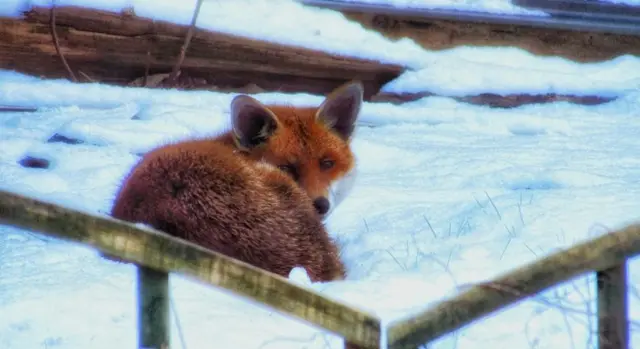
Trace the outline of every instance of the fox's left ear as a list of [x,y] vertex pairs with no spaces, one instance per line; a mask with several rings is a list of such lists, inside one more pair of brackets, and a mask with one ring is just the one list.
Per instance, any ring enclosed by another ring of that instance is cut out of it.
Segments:
[[345,140],[348,140],[352,135],[355,128],[355,124],[361,109],[363,97],[363,87],[361,82],[357,81],[352,81],[337,88],[329,94],[319,108],[316,114],[316,118],[324,123],[333,130]]
[[230,110],[233,136],[237,147],[242,150],[247,150],[252,149],[265,143],[272,135],[278,127],[278,120],[275,114],[265,106],[257,100],[247,95],[239,95],[232,100]]

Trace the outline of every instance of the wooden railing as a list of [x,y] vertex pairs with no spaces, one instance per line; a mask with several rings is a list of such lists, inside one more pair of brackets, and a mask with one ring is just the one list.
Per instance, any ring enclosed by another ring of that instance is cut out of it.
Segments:
[[444,301],[424,312],[390,325],[387,329],[389,349],[404,348],[414,348],[438,338],[495,311],[500,309],[585,273],[596,271],[597,277],[598,349],[628,349],[628,310],[626,292],[626,260],[640,253],[640,224],[636,224],[589,241],[584,242],[569,249],[559,252],[517,269],[494,280],[474,286],[450,300]]
[[[329,299],[315,292],[296,285],[284,278],[155,230],[144,228],[118,220],[96,216],[0,190],[0,223],[40,232],[52,236],[94,247],[104,253],[130,261],[146,269],[155,271],[160,279],[166,279],[167,272],[181,274],[203,282],[229,290],[238,295],[255,300],[271,308],[327,330],[332,333],[343,336],[352,348],[381,348],[381,321],[375,316]],[[444,301],[427,311],[393,323],[386,329],[387,339],[385,346],[391,349],[417,348],[495,311],[584,273],[597,271],[599,349],[627,349],[629,343],[626,260],[640,253],[640,225],[631,225],[625,228],[575,246],[519,268],[495,280],[477,285],[449,300]],[[162,337],[166,344],[169,338],[166,332]],[[144,324],[137,330],[143,336]]]
[[[0,223],[7,224],[90,246],[106,254],[130,261],[142,267],[143,272],[138,274],[147,276],[138,280],[158,285],[155,279],[166,279],[166,273],[180,274],[202,282],[223,288],[243,297],[257,301],[275,310],[307,322],[344,337],[346,341],[362,348],[379,348],[381,328],[379,319],[375,316],[329,299],[313,291],[297,285],[280,276],[265,271],[186,241],[172,237],[164,233],[107,217],[100,217],[0,190]],[[148,330],[160,327],[167,331],[169,327],[151,323],[142,323],[138,330],[140,339],[149,338]],[[156,336],[165,343],[154,343],[151,347],[146,342],[144,346],[159,349],[161,345],[168,345],[169,333],[161,333]],[[147,269],[153,269],[157,274],[155,278],[148,276]],[[139,309],[145,311],[145,304],[138,304]],[[167,313],[161,314],[157,317],[165,318]],[[150,321],[159,321],[153,317]]]

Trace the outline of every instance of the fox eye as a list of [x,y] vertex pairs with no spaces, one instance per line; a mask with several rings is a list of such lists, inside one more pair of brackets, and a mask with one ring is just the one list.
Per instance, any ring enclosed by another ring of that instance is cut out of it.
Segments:
[[326,170],[330,169],[335,165],[335,161],[327,158],[322,158],[324,159],[321,159],[319,164],[321,169],[322,170]]
[[285,164],[281,165],[276,166],[282,171],[286,173],[291,176],[294,180],[297,180],[298,176],[297,171],[294,165],[290,164]]

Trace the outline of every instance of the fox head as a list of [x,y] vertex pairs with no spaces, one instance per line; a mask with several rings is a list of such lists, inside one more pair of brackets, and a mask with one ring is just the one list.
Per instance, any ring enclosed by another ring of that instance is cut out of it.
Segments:
[[264,105],[250,96],[240,95],[234,98],[231,104],[232,135],[237,148],[255,160],[262,160],[276,166],[294,179],[309,195],[318,214],[324,219],[349,193],[355,181],[355,158],[349,145],[354,132],[355,124],[361,108],[363,96],[362,83],[354,81],[343,85],[331,92],[317,108],[304,108],[280,105]]

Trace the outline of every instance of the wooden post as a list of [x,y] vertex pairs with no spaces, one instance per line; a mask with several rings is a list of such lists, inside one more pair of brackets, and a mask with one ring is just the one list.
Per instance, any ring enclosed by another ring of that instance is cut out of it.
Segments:
[[168,273],[141,266],[137,266],[137,273],[138,320],[138,348],[153,349],[168,349],[170,344],[169,291],[169,277]]
[[628,326],[627,278],[626,273],[626,261],[617,266],[597,272],[597,298],[598,330],[598,349],[627,349],[629,341]]

